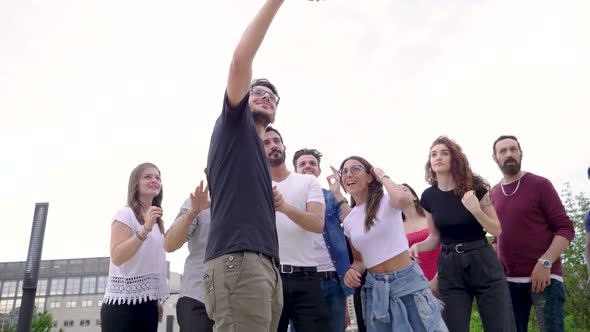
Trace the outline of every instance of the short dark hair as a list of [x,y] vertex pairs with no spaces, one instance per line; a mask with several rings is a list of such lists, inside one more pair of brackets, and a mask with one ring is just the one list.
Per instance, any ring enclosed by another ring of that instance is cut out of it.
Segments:
[[293,164],[296,170],[297,168],[297,161],[301,156],[306,155],[311,155],[317,159],[318,165],[320,164],[322,156],[323,156],[321,152],[320,152],[316,149],[311,149],[305,148],[300,150],[299,150],[294,154],[293,159]]
[[493,144],[493,153],[495,156],[496,152],[496,144],[500,141],[506,139],[510,139],[515,140],[520,151],[522,151],[520,144],[516,136],[512,135],[502,135],[496,139]]
[[285,144],[284,143],[282,136],[279,131],[271,126],[267,126],[265,130],[265,132],[270,132],[270,131],[274,132],[279,136],[281,143]]
[[271,83],[268,79],[264,78],[260,78],[258,79],[253,79],[251,82],[250,88],[252,88],[256,86],[263,86],[268,88],[277,96],[279,96],[278,92],[274,84]]

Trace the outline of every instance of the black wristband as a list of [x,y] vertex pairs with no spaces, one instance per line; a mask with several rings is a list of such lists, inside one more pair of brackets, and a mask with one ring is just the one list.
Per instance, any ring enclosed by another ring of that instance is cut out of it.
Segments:
[[140,231],[136,231],[135,234],[137,238],[141,241],[145,241],[147,238],[147,234],[146,237],[142,237],[139,232]]
[[345,198],[344,198],[338,202],[337,207],[340,207],[342,204],[347,203],[348,203],[347,199]]

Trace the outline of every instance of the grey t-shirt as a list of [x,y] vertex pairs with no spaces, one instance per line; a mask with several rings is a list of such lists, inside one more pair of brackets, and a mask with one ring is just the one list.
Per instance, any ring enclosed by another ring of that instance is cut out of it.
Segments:
[[[183,273],[180,293],[180,297],[186,296],[197,300],[204,303],[203,295],[201,289],[201,284],[203,276],[203,267],[206,247],[210,224],[210,210],[207,209],[200,212],[191,225],[187,237],[189,255],[186,259]],[[190,207],[190,199],[187,199],[183,204],[172,226],[179,222],[182,217]]]

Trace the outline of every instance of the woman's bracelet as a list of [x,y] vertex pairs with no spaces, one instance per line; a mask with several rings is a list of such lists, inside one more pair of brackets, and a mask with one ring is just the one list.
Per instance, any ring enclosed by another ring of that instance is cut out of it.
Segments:
[[144,237],[141,236],[139,231],[136,231],[135,234],[138,239],[143,242],[144,241],[148,238],[146,237],[148,236]]
[[386,178],[390,179],[390,178],[387,174],[383,174],[379,179],[379,182],[383,183],[382,182],[385,177]]

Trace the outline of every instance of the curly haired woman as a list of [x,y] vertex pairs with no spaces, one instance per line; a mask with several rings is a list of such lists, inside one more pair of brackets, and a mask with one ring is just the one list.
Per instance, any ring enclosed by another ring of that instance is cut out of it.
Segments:
[[441,244],[441,250],[438,261],[438,287],[441,298],[445,305],[443,317],[450,331],[455,332],[469,332],[469,327],[473,300],[475,296],[483,325],[485,331],[515,331],[510,297],[504,271],[494,250],[486,238],[486,231],[498,237],[502,230],[488,193],[489,184],[482,178],[472,172],[467,158],[458,144],[444,135],[436,139],[431,146],[429,157],[425,167],[427,182],[432,185],[424,191],[421,198],[421,204],[425,211],[429,229],[429,236],[423,241],[412,245],[409,252],[415,257],[419,257],[419,252],[431,251]]

